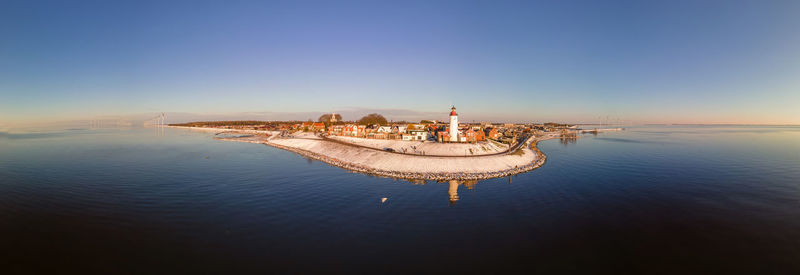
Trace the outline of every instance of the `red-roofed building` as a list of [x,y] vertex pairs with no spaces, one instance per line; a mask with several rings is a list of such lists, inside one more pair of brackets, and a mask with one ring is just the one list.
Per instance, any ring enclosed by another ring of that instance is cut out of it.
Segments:
[[470,142],[485,141],[485,135],[483,131],[477,130],[477,131],[470,127],[465,131],[464,132],[464,138],[465,136],[467,142]]
[[496,128],[492,127],[493,128],[486,128],[484,131],[486,138],[494,139],[498,139],[500,136],[500,135]]
[[347,125],[344,127],[343,134],[344,136],[361,137],[365,137],[366,127],[363,125]]
[[330,125],[332,126],[328,127],[328,131],[330,135],[339,136],[343,135],[344,127],[344,125]]

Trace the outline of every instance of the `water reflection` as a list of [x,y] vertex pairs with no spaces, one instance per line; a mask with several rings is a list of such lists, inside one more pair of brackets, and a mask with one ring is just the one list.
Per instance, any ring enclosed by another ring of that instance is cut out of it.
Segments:
[[[474,189],[475,186],[478,182],[478,180],[451,180],[447,181],[449,186],[448,191],[448,200],[451,205],[453,205],[460,200],[458,193],[459,186],[463,186],[470,190]],[[415,185],[424,185],[428,182],[424,180],[406,180],[406,181]],[[511,183],[511,177],[509,177],[509,183]],[[437,183],[443,183],[442,181]]]
[[[467,190],[473,190],[480,181],[478,180],[458,180],[436,181],[416,179],[395,179],[402,181],[410,183],[414,185],[425,185],[429,183],[434,183],[439,184],[448,183],[448,200],[451,205],[455,205],[460,199],[458,192],[460,186],[466,187]],[[508,183],[511,184],[513,176],[508,177]]]
[[573,133],[568,133],[570,134],[563,134],[559,137],[559,141],[563,146],[567,146],[571,144],[576,144],[577,142],[578,137],[577,134]]
[[448,192],[449,196],[449,200],[450,204],[455,204],[458,200],[459,199],[458,192],[458,188],[459,182],[456,180],[450,180],[449,183],[449,188]]
[[[155,125],[145,125],[145,128],[149,128],[152,129],[156,136],[166,136],[165,125],[161,124],[157,124]],[[119,127],[116,128],[119,129]]]
[[[558,149],[563,146],[555,140],[539,144],[549,157],[544,169],[507,178],[513,186],[501,179],[481,180],[481,193],[463,195],[479,182],[429,181],[433,186],[404,186],[385,178],[354,175],[317,163],[312,170],[295,154],[261,146],[240,146],[209,139],[209,133],[167,129],[166,138],[154,138],[152,129],[114,130],[105,128],[92,131],[74,131],[51,133],[0,133],[0,223],[1,241],[15,266],[31,267],[45,259],[69,259],[73,267],[98,268],[98,263],[164,268],[163,259],[175,259],[169,266],[194,267],[203,272],[230,273],[230,266],[267,270],[290,270],[310,274],[301,264],[308,261],[344,268],[363,267],[365,258],[378,267],[402,261],[415,270],[428,269],[443,260],[423,260],[450,255],[445,262],[484,262],[488,272],[499,266],[513,269],[540,266],[544,270],[562,270],[565,265],[576,263],[603,267],[622,257],[625,262],[638,263],[634,270],[663,270],[686,273],[686,264],[743,263],[775,270],[797,263],[795,250],[800,246],[800,211],[796,179],[800,177],[800,131],[765,134],[701,134],[712,130],[698,129],[697,133],[652,135],[649,128],[606,135],[580,135],[583,148]],[[651,259],[678,259],[679,266]],[[385,207],[361,207],[378,203],[387,196]],[[365,248],[392,247],[390,252]],[[428,244],[430,249],[418,250],[419,244]],[[687,127],[671,127],[678,133]],[[455,245],[462,253],[451,253]],[[659,146],[666,141],[676,146]],[[358,234],[343,234],[345,229]]]
[[459,200],[458,191],[459,185],[465,186],[468,190],[472,190],[478,182],[477,180],[449,180],[449,187],[448,191],[450,204],[453,205]]

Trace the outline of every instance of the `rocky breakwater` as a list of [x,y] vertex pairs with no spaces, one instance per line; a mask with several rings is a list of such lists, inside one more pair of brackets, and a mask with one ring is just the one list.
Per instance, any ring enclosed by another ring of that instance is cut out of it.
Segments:
[[334,166],[358,172],[393,178],[433,180],[439,181],[446,180],[475,180],[508,176],[533,170],[545,164],[546,156],[535,145],[543,139],[532,138],[528,140],[526,144],[519,149],[505,154],[488,156],[452,156],[448,157],[436,156],[403,155],[327,141],[311,136],[289,138],[271,138],[263,142],[268,145],[296,153],[308,158],[322,161]]

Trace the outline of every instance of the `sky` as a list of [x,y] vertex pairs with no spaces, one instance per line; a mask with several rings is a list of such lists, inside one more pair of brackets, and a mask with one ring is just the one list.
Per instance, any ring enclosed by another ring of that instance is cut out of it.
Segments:
[[800,1],[421,1],[5,1],[0,1],[0,128],[46,121],[61,121],[120,116],[144,116],[167,111],[169,120],[245,118],[262,119],[309,119],[328,112],[346,113],[350,119],[367,112],[383,113],[390,119],[445,119],[451,105],[457,106],[462,121],[552,121],[578,123],[621,121],[628,123],[693,123],[800,124]]

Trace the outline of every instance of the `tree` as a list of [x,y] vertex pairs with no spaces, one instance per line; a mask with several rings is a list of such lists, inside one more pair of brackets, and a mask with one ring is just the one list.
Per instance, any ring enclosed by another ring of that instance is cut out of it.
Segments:
[[434,124],[434,122],[429,120],[422,120],[421,119],[420,124]]
[[371,125],[376,124],[381,125],[385,125],[387,124],[387,120],[382,115],[375,113],[364,116],[358,122],[359,124],[364,125]]

